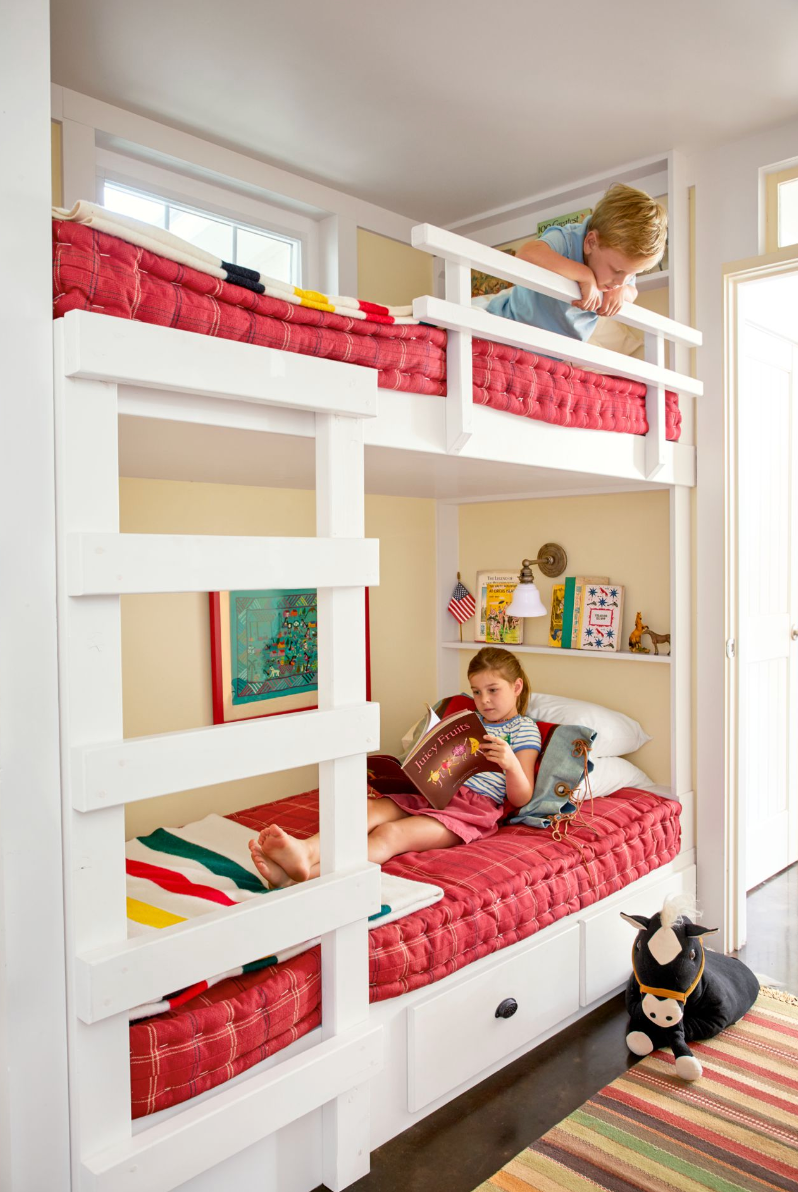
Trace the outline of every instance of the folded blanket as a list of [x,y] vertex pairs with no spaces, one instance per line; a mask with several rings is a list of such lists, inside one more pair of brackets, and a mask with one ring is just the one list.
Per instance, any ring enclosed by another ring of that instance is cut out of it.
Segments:
[[168,231],[107,209],[94,203],[79,199],[71,209],[52,207],[52,219],[79,223],[114,236],[166,258],[217,278],[267,296],[310,308],[373,322],[414,324],[411,306],[392,307],[367,302],[346,296],[329,296],[320,292],[303,289],[224,260]]
[[[252,862],[248,844],[254,830],[226,818],[213,814],[181,828],[160,829],[126,843],[128,937],[138,936],[270,893]],[[368,921],[371,928],[386,924],[438,902],[444,896],[441,887],[381,873],[381,908]],[[222,980],[280,963],[320,943],[318,936],[258,960],[237,967],[152,1002],[135,1007],[128,1012],[131,1021],[177,1008]]]

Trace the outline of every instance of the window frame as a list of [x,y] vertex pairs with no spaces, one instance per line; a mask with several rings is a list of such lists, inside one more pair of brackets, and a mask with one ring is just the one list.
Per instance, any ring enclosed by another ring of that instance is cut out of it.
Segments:
[[798,163],[793,163],[792,166],[766,173],[765,178],[765,253],[775,252],[782,248],[792,247],[789,245],[779,245],[778,236],[779,210],[779,186],[783,183],[798,180]]
[[105,182],[129,187],[169,202],[180,204],[265,233],[275,233],[300,242],[300,261],[299,276],[294,284],[311,289],[319,268],[319,235],[317,222],[309,217],[275,205],[253,195],[243,194],[238,190],[165,169],[160,166],[98,147],[96,157],[96,201],[102,205]]

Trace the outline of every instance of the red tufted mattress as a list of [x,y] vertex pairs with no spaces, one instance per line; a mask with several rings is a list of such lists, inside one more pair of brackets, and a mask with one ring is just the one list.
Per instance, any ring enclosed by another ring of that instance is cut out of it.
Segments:
[[[570,913],[595,903],[676,857],[680,843],[679,804],[648,792],[628,789],[595,801],[593,811],[583,810],[587,824],[571,826],[567,841],[553,841],[551,831],[504,825],[491,839],[445,850],[405,854],[384,866],[393,874],[442,886],[446,896],[437,904],[370,932],[370,1001],[379,1001],[427,985],[482,957],[525,938]],[[320,953],[317,947],[277,966],[223,981],[177,1010],[130,1025],[133,1117],[139,1117],[178,1103],[226,1081],[320,1025]],[[316,791],[241,812],[231,818],[259,830],[274,819],[300,837],[318,830]]]
[[[53,220],[54,315],[58,318],[73,309],[99,311],[110,315],[360,364],[377,369],[382,388],[438,395],[446,393],[446,331],[422,324],[392,325],[361,321],[282,302],[201,273],[84,225]],[[645,386],[620,378],[593,374],[570,365],[496,343],[474,340],[474,401],[504,411],[559,425],[638,434],[646,434]],[[667,439],[679,440],[681,417],[676,394],[668,393],[666,408]]]

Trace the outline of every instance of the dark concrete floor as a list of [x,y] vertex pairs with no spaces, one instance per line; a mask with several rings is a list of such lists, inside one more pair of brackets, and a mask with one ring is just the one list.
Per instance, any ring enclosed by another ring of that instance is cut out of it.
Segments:
[[[372,1153],[371,1173],[352,1186],[352,1192],[471,1192],[523,1149],[623,1072],[633,1062],[624,1041],[627,1018],[620,995]],[[794,866],[751,892],[748,898],[748,942],[739,955],[755,972],[798,993],[798,948],[795,931],[798,912],[798,866]]]

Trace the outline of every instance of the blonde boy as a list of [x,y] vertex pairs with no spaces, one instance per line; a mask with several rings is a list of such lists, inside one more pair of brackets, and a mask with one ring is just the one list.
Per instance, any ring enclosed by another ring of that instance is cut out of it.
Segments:
[[616,315],[624,302],[634,302],[637,296],[635,274],[655,266],[665,250],[667,231],[667,213],[661,204],[644,192],[624,184],[616,184],[607,191],[590,216],[582,223],[548,228],[541,237],[522,246],[516,256],[577,282],[582,297],[569,304],[517,285],[493,297],[485,306],[489,312],[582,340],[588,340],[595,329],[599,317]]

